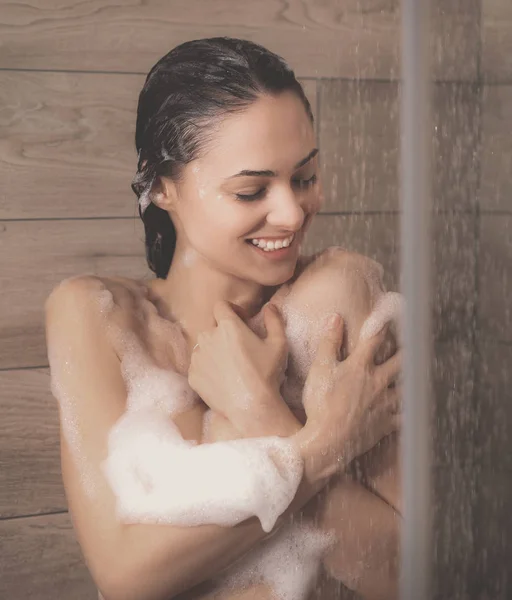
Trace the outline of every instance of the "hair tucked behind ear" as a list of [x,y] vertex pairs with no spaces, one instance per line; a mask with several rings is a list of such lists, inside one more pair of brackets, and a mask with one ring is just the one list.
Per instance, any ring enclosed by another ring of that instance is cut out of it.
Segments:
[[178,182],[184,166],[199,156],[212,131],[212,123],[222,115],[241,111],[263,94],[277,94],[287,91],[295,92],[303,103],[309,118],[313,121],[310,105],[299,82],[283,59],[259,45],[248,41],[230,38],[210,38],[187,42],[176,47],[157,62],[149,73],[139,96],[135,140],[138,157],[137,172],[131,186],[139,200],[139,212],[145,227],[147,261],[150,268],[159,278],[165,278],[169,271],[176,244],[176,230],[168,213],[151,202],[153,190],[159,177],[166,176]]

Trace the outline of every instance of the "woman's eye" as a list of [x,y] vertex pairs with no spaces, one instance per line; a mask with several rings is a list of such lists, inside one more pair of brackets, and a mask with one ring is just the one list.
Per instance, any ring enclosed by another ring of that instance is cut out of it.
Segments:
[[293,183],[299,187],[300,189],[309,187],[313,185],[317,182],[317,175],[315,174],[308,179],[299,179],[293,180]]
[[262,188],[253,194],[236,194],[236,195],[239,200],[243,200],[247,201],[256,200],[262,198],[266,190],[265,188]]

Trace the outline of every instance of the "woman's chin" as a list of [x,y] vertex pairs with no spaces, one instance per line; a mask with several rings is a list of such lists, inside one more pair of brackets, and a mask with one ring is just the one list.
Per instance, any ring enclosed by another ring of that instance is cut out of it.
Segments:
[[259,279],[259,284],[270,287],[271,286],[278,286],[282,285],[286,283],[293,278],[295,272],[296,266],[296,260],[292,263],[288,263],[287,265],[282,265],[280,269],[275,269],[273,273],[270,268],[267,273],[261,273]]

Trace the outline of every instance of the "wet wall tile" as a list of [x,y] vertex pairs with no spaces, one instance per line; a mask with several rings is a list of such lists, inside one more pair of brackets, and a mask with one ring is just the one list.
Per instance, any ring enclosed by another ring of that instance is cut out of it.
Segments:
[[483,214],[480,218],[479,263],[479,330],[483,337],[503,341],[512,342],[512,215],[501,215]]
[[477,499],[474,524],[474,537],[476,560],[474,578],[474,600],[510,600],[512,596],[512,479],[512,472],[498,469],[483,469],[477,481]]
[[472,571],[474,564],[474,535],[473,526],[477,480],[475,470],[468,466],[453,465],[433,468],[431,479],[433,510],[432,544],[433,548],[432,581],[432,598],[436,600],[472,600]]
[[[320,136],[322,174],[326,200],[323,208],[324,212],[375,211],[391,211],[399,209],[400,116],[399,85],[393,82],[345,81],[319,81],[320,99]],[[432,89],[432,182],[433,204],[436,209],[448,209],[467,210],[472,208],[476,198],[480,103],[480,95],[476,85],[446,83],[434,85]]]
[[476,81],[478,77],[478,68],[480,48],[481,4],[488,0],[434,0],[432,4],[432,37],[431,41],[432,59],[432,72],[434,79],[456,81]]
[[[487,86],[483,88],[481,161],[482,167],[480,192],[479,196],[480,208],[486,211],[507,211],[512,213],[512,187],[511,183],[512,165],[512,85]],[[511,53],[512,51],[512,16],[511,18]],[[512,1],[510,5],[512,11]]]
[[484,80],[492,82],[512,82],[512,3],[508,0],[483,0],[482,5],[482,50],[481,69]]
[[327,212],[334,211],[388,210],[398,209],[398,176],[399,126],[398,85],[394,82],[334,81],[320,81],[320,139],[322,174],[326,200],[323,210]]
[[507,344],[480,340],[478,344],[478,357],[477,361],[478,379],[476,402],[478,427],[475,442],[478,461],[488,468],[503,470],[508,469],[512,473],[512,344]]
[[[146,73],[155,62],[177,44],[194,39],[223,35],[255,41],[284,56],[300,76],[316,77],[377,78],[398,78],[400,67],[400,44],[401,0],[315,0],[283,2],[264,0],[257,2],[242,2],[235,0],[164,2],[157,0],[111,4],[107,12],[90,3],[76,5],[73,0],[62,0],[47,7],[44,3],[23,4],[23,11],[17,2],[2,3],[2,20],[0,34],[3,42],[0,67],[14,69],[95,70]],[[438,79],[474,80],[477,75],[477,56],[479,42],[477,12],[478,0],[435,0],[433,14],[433,74]]]
[[474,461],[475,447],[475,437],[478,425],[474,399],[475,376],[474,371],[474,341],[469,335],[466,340],[458,340],[434,344],[433,352],[433,366],[432,370],[433,392],[433,411],[431,420],[433,464],[437,466],[469,465]]
[[[440,342],[467,339],[474,326],[475,294],[475,252],[474,217],[466,214],[453,213],[434,217],[433,223],[434,252],[433,277],[433,311],[435,338]],[[400,245],[399,216],[392,214],[372,214],[370,215],[318,215],[312,224],[303,249],[307,254],[334,244],[368,255],[384,265],[386,282],[390,289],[399,289],[399,251]]]

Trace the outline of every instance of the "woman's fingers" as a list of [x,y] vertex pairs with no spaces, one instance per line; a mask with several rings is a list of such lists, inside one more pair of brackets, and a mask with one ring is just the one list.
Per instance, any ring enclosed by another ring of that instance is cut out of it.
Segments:
[[402,350],[399,350],[385,362],[376,367],[376,374],[379,380],[378,389],[384,389],[393,383],[398,379],[402,369]]
[[215,303],[213,310],[214,317],[217,325],[219,325],[221,321],[225,320],[234,323],[239,323],[243,322],[241,317],[236,311],[234,307],[228,302],[223,300],[220,300]]
[[393,415],[397,415],[402,413],[402,388],[401,384],[396,386],[385,389],[383,393],[384,395],[383,403],[385,408],[387,412]]
[[339,314],[333,314],[328,320],[326,330],[318,345],[315,360],[321,363],[330,363],[339,360],[340,349],[343,341],[343,320]]
[[279,345],[281,345],[286,341],[285,328],[282,317],[277,307],[273,303],[269,303],[264,307],[263,315],[266,332],[266,339],[275,342]]
[[374,364],[375,355],[386,338],[388,332],[389,324],[388,322],[378,334],[366,339],[359,339],[353,352],[352,355],[356,355],[366,364]]

